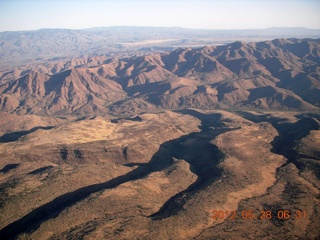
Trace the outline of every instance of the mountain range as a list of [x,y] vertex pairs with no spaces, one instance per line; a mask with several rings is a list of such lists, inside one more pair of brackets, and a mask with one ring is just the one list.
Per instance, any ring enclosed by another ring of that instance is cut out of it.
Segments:
[[122,58],[117,57],[99,56],[85,57],[62,61],[50,61],[30,67],[16,67],[5,70],[0,73],[0,110],[20,114],[54,115],[56,116],[68,114],[83,115],[107,114],[120,115],[131,115],[158,109],[179,109],[192,107],[203,109],[263,109],[286,110],[301,110],[318,111],[320,106],[320,39],[276,39],[271,41],[245,43],[239,41],[221,46],[208,46],[194,49],[190,48],[179,48],[170,52]]
[[262,39],[289,38],[295,37],[300,38],[320,38],[320,29],[294,28],[279,28],[236,30],[202,30],[173,27],[132,27],[120,26],[118,27],[105,27],[74,30],[76,29],[43,29],[31,31],[14,31],[0,32],[0,65],[13,66],[34,62],[39,63],[52,59],[67,57],[80,57],[86,55],[91,55],[120,53],[136,55],[138,50],[144,52],[160,52],[174,49],[180,47],[189,47],[230,43],[237,40],[250,41],[258,41]]
[[[88,45],[82,43],[83,32],[48,29],[25,33],[28,40],[15,43],[16,51],[6,47],[0,60],[12,54],[13,64],[1,64],[0,71],[0,239],[175,239],[179,240],[236,239],[319,239],[320,207],[320,39],[306,38],[284,38],[251,42],[241,41],[197,47],[181,47],[172,49],[127,51],[122,46],[145,47],[146,34],[152,40],[155,28],[135,29],[137,35],[128,36],[124,33],[121,41],[138,38],[126,45],[113,42],[118,50],[111,53],[94,40],[96,32],[117,31],[127,32],[127,28],[103,29],[88,29]],[[163,28],[162,37],[176,35],[179,39],[188,30]],[[8,32],[8,42],[15,42],[16,37],[23,38],[23,34]],[[31,61],[22,63],[27,55]],[[93,47],[86,50],[92,40]],[[56,53],[62,49],[63,57]],[[44,35],[39,41],[39,32]],[[39,58],[33,62],[37,52]]]

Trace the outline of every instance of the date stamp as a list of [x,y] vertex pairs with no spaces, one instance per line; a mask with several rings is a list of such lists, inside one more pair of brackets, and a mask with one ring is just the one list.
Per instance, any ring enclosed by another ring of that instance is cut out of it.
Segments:
[[214,210],[212,211],[213,215],[212,216],[213,220],[225,219],[236,220],[234,219],[255,220],[253,219],[262,220],[268,220],[275,219],[284,220],[295,219],[297,220],[302,219],[306,219],[307,215],[306,211],[300,210],[290,211],[292,210],[279,210],[275,212],[270,210],[260,210],[260,212],[255,212],[251,210],[244,210],[240,211],[232,210]]

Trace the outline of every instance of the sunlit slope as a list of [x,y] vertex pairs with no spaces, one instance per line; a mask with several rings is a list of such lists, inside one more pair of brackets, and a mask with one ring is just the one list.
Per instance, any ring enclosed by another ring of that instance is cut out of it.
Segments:
[[320,104],[319,62],[320,64],[319,40],[305,39],[278,39],[270,41],[250,43],[238,42],[222,46],[206,47],[196,49],[186,48],[180,48],[168,53],[123,58],[100,56],[46,63],[42,65],[19,67],[2,71],[0,78],[0,110],[12,113],[62,116],[67,114],[80,115],[109,114],[118,115],[133,115],[145,112],[149,112],[159,108],[172,109],[190,108],[213,109],[254,109],[297,110],[318,111]]
[[[39,239],[97,238],[108,239],[154,239],[158,238],[187,239],[229,238],[248,239],[316,238],[318,234],[319,188],[319,115],[294,112],[264,112],[244,111],[230,112],[219,110],[209,111],[186,109],[174,112],[170,111],[154,114],[143,114],[133,118],[111,120],[105,117],[60,123],[51,129],[39,129],[14,141],[0,144],[1,158],[1,225],[0,236],[6,238],[13,237]],[[278,219],[279,210],[286,210],[290,212],[288,219]],[[272,219],[262,215],[263,211],[271,211]],[[215,218],[216,211],[225,213]],[[298,219],[298,211],[304,215]]]

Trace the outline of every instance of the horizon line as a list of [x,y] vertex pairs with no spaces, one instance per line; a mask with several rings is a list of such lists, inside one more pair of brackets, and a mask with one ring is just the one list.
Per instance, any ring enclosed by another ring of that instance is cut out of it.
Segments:
[[254,28],[218,28],[214,29],[206,28],[191,28],[175,26],[149,26],[145,25],[145,26],[140,25],[142,26],[116,25],[112,25],[114,26],[105,26],[82,28],[68,28],[52,27],[35,29],[21,30],[8,30],[0,31],[0,33],[9,32],[28,32],[46,30],[72,30],[76,31],[91,30],[97,29],[118,28],[154,28],[154,29],[158,28],[177,29],[187,30],[206,31],[247,31],[260,30],[281,29],[299,29],[320,31],[320,28],[300,27],[276,27]]

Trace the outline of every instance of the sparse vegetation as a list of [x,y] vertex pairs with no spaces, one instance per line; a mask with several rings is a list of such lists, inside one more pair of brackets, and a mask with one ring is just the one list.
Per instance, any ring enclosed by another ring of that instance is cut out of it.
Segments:
[[[320,154],[319,75],[319,40],[282,39],[253,43],[236,42],[232,44],[194,49],[182,48],[166,53],[127,57],[92,56],[62,61],[58,59],[27,69],[23,66],[3,71],[0,76],[0,239],[217,239],[317,239],[319,235]],[[221,212],[221,217],[213,217],[213,211]],[[227,213],[237,213],[231,218]]]

